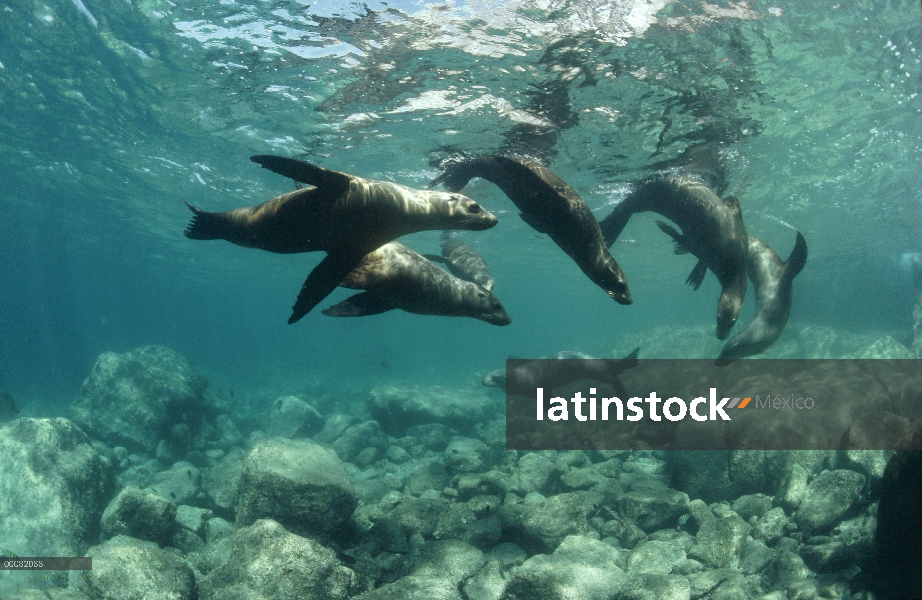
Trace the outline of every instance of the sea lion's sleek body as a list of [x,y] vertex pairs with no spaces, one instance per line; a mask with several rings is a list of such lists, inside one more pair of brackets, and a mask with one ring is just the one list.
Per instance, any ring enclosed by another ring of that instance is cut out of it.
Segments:
[[659,175],[642,183],[619,204],[600,224],[605,241],[609,246],[617,240],[631,216],[636,213],[650,211],[663,215],[681,227],[681,234],[667,224],[658,221],[659,227],[676,241],[676,254],[691,253],[700,260],[686,281],[697,290],[709,268],[716,275],[723,289],[718,303],[717,326],[717,337],[722,340],[727,338],[741,310],[747,287],[747,233],[743,222],[738,200],[734,196],[722,200],[701,182],[681,177]]
[[611,384],[623,398],[628,395],[618,376],[626,370],[638,365],[639,347],[621,360],[596,359],[580,352],[564,351],[519,365],[510,372],[505,369],[497,369],[489,373],[482,382],[487,387],[502,387],[508,394],[531,397],[538,387],[543,387],[548,398],[554,389],[574,382],[588,379]]
[[418,314],[445,316],[460,316],[476,318],[495,325],[507,325],[512,321],[499,301],[492,293],[476,283],[466,281],[452,275],[422,256],[398,242],[391,242],[366,255],[359,264],[341,283],[343,287],[366,290],[322,311],[325,315],[343,317],[372,315],[396,309]]
[[432,261],[445,264],[452,274],[466,281],[477,283],[490,292],[495,284],[486,262],[480,254],[469,245],[455,238],[453,232],[445,231],[442,236],[442,255],[438,256],[425,254],[425,257]]
[[184,233],[191,239],[223,239],[238,245],[282,253],[324,251],[328,254],[309,275],[302,288],[288,322],[294,323],[306,314],[333,290],[359,263],[366,254],[404,234],[433,229],[459,229],[484,230],[496,225],[496,217],[465,196],[409,188],[393,183],[366,179],[322,168],[300,160],[259,154],[250,159],[266,168],[300,182],[314,186],[283,194],[257,206],[241,208],[221,213],[207,213],[189,205],[195,215]]
[[522,219],[538,232],[546,234],[571,257],[586,275],[616,301],[622,304],[630,304],[632,300],[623,271],[609,252],[593,213],[575,191],[548,169],[532,161],[516,157],[485,155],[450,157],[441,163],[444,173],[430,183],[431,187],[443,182],[450,191],[460,191],[473,177],[480,177],[497,185],[520,210]]
[[755,355],[765,351],[780,337],[788,321],[793,298],[793,279],[803,268],[807,259],[807,245],[802,235],[798,232],[794,248],[787,261],[783,263],[775,251],[762,240],[752,235],[748,236],[748,275],[754,287],[757,301],[755,317],[745,329],[727,342],[720,353],[719,359],[736,359]]

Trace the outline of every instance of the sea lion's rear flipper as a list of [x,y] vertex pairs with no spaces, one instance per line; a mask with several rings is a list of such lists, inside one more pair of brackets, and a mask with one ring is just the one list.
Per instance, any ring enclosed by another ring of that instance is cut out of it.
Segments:
[[343,254],[331,253],[326,256],[308,276],[292,309],[292,314],[288,320],[289,325],[295,323],[309,312],[338,286],[361,261],[362,256],[357,257],[352,254]]
[[436,255],[428,254],[423,254],[422,256],[427,259],[431,261],[440,263],[444,264],[446,263],[446,259],[444,257]]
[[524,222],[530,226],[539,233],[547,234],[549,229],[549,224],[543,216],[535,213],[527,213],[521,212],[520,216]]
[[804,267],[807,260],[808,251],[805,240],[801,233],[797,231],[797,236],[794,248],[788,258],[785,264],[785,271],[783,277],[789,281],[793,279]]
[[707,272],[707,267],[703,261],[699,260],[691,272],[686,281],[686,284],[691,285],[696,292],[699,289]]
[[427,188],[432,188],[443,183],[450,192],[458,192],[465,187],[471,178],[482,176],[479,171],[478,161],[472,157],[468,157],[464,155],[453,155],[437,163],[437,166],[444,171],[441,175],[434,179],[428,184]]
[[228,224],[227,219],[220,216],[220,213],[214,213],[203,211],[184,201],[187,207],[195,214],[184,231],[184,234],[187,238],[201,240],[226,239],[227,235]]
[[352,296],[337,304],[322,310],[321,312],[326,315],[336,317],[355,317],[379,314],[393,309],[394,307],[387,304],[382,297],[366,291]]
[[299,182],[330,191],[337,195],[348,189],[351,179],[349,175],[317,166],[305,161],[285,157],[270,155],[256,155],[251,157],[252,161],[271,171]]
[[676,229],[667,223],[658,220],[656,223],[662,231],[672,237],[675,243],[674,254],[679,255],[690,253],[685,243],[684,235],[680,234]]

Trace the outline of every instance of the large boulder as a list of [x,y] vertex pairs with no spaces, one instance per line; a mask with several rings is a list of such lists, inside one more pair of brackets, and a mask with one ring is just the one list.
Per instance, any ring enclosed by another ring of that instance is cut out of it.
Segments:
[[290,440],[274,438],[258,442],[244,460],[240,479],[236,521],[238,527],[249,525],[259,519],[268,518],[274,519],[291,531],[300,535],[313,535],[326,538],[349,521],[358,501],[356,493],[342,462],[333,451],[306,440]]
[[72,408],[72,419],[89,434],[115,445],[135,450],[144,450],[153,454],[160,438],[170,438],[173,425],[186,422],[197,427],[209,404],[204,395],[209,383],[206,378],[192,369],[184,357],[163,346],[145,346],[124,354],[109,352],[100,355]]
[[344,600],[359,591],[357,577],[352,570],[340,564],[332,552],[313,540],[292,534],[274,520],[263,519],[234,533],[230,555],[224,564],[210,572],[200,583],[199,600],[298,600],[305,599]]
[[[23,418],[0,426],[0,533],[3,549],[21,556],[82,556],[90,545],[98,540],[100,515],[114,491],[115,479],[113,466],[93,448],[88,437],[73,423],[63,418],[49,419]],[[17,577],[0,577],[0,598],[15,581],[17,588],[28,582],[44,588],[48,584],[36,570],[26,573],[16,573]],[[66,582],[66,572],[51,573],[52,583]]]
[[118,600],[134,598],[142,598],[146,600],[192,600],[197,597],[194,572],[184,561],[177,551],[160,549],[155,543],[120,535],[100,545],[91,547],[86,555],[93,558],[92,570],[73,572],[72,579],[74,586],[92,598],[102,600]]
[[409,427],[426,424],[438,423],[463,431],[488,420],[489,414],[495,410],[495,402],[482,392],[462,389],[451,389],[438,386],[425,387],[385,386],[371,390],[367,403],[367,407],[373,418],[379,422],[383,430],[391,435],[398,436],[403,435]]
[[124,488],[110,503],[102,515],[101,526],[103,534],[108,536],[125,535],[154,542],[161,545],[166,545],[171,541],[175,525],[177,510],[176,503],[148,489],[141,489],[131,486]]

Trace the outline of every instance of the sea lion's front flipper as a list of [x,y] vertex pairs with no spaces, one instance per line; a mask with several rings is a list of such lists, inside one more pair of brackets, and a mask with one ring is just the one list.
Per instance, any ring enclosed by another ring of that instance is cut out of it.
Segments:
[[252,161],[276,173],[302,183],[327,190],[328,189],[337,195],[348,189],[351,179],[349,175],[317,166],[305,161],[285,157],[270,155],[257,155],[250,157]]
[[449,191],[455,193],[463,189],[472,178],[481,176],[476,157],[468,157],[464,155],[454,155],[446,158],[432,166],[436,166],[444,171],[441,175],[434,179],[428,184],[427,188],[430,189],[440,184],[444,184]]
[[520,216],[525,223],[526,223],[539,233],[547,234],[549,229],[549,223],[540,215],[533,213],[527,213],[521,212]]
[[695,291],[699,289],[707,272],[707,267],[703,261],[699,260],[691,272],[686,281],[687,284],[692,286]]
[[677,231],[674,227],[662,221],[657,220],[656,223],[662,231],[672,237],[675,243],[674,254],[679,255],[690,253],[685,243],[684,236]]
[[616,207],[610,215],[599,222],[600,229],[602,233],[606,246],[610,248],[620,235],[632,215],[628,211],[620,210]]
[[352,296],[337,304],[322,310],[321,312],[326,315],[336,317],[355,317],[379,314],[393,309],[394,307],[387,304],[382,297],[366,291]]
[[308,276],[292,309],[292,314],[288,320],[289,325],[295,323],[309,312],[338,286],[361,261],[362,255],[331,253],[326,256]]

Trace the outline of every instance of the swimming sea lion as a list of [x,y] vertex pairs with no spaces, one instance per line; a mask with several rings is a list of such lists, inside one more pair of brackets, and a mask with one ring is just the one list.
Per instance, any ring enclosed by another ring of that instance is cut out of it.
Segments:
[[495,325],[507,325],[512,321],[499,301],[492,293],[476,283],[465,281],[450,274],[422,256],[398,242],[391,242],[366,255],[359,264],[341,283],[343,287],[366,290],[320,312],[327,315],[342,317],[373,315],[396,309],[418,314],[446,316],[465,316],[479,319]]
[[638,365],[639,347],[620,360],[596,359],[580,352],[564,351],[539,359],[526,362],[516,367],[510,372],[506,369],[498,369],[490,372],[483,381],[483,385],[491,387],[501,387],[509,394],[529,397],[534,394],[537,387],[544,387],[546,397],[553,394],[553,389],[581,380],[593,380],[613,385],[620,397],[626,398],[628,394],[618,376],[625,371]]
[[445,172],[430,183],[429,188],[443,182],[450,191],[460,191],[473,177],[480,177],[497,185],[520,210],[522,219],[538,232],[546,234],[573,259],[584,273],[616,301],[622,304],[631,304],[632,300],[623,271],[609,252],[593,213],[575,191],[548,169],[530,160],[509,156],[476,155],[450,157],[439,165]]
[[742,331],[725,344],[718,359],[731,359],[742,358],[758,354],[768,349],[781,335],[789,319],[793,296],[792,281],[803,268],[807,259],[807,245],[802,235],[798,231],[795,246],[786,262],[782,263],[776,252],[763,241],[752,235],[748,236],[748,277],[752,282],[757,298],[756,312],[753,321]]
[[690,179],[668,175],[658,175],[642,183],[619,204],[600,224],[606,244],[610,246],[618,237],[632,215],[639,212],[652,211],[667,217],[682,228],[681,234],[666,223],[657,222],[661,229],[672,237],[676,243],[676,254],[691,253],[700,260],[686,281],[697,290],[708,269],[715,273],[722,287],[717,316],[717,339],[726,339],[740,312],[747,288],[747,234],[742,218],[738,200],[732,196],[722,200],[707,187],[699,182]]
[[369,252],[405,234],[432,229],[456,229],[485,230],[497,224],[497,218],[473,200],[460,194],[418,190],[388,182],[372,180],[322,168],[307,162],[278,156],[256,155],[251,160],[275,172],[313,187],[286,193],[257,206],[237,209],[221,213],[209,213],[188,205],[195,215],[184,233],[191,239],[223,239],[238,245],[280,253],[324,251],[328,254],[308,276],[300,292],[288,322],[295,323],[339,285]]
[[422,255],[431,261],[445,264],[453,275],[467,281],[477,283],[490,292],[495,284],[486,262],[480,254],[469,245],[455,238],[454,232],[446,231],[442,235],[442,256],[428,255]]

